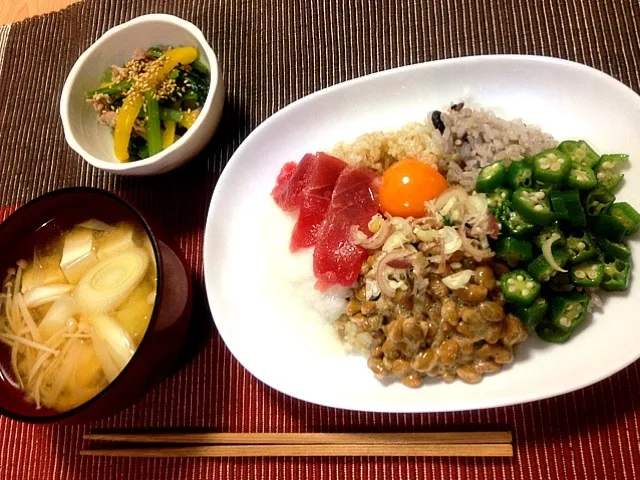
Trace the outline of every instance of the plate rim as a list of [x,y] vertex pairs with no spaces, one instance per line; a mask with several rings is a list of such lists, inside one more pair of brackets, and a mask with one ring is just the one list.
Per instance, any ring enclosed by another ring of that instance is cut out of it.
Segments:
[[228,342],[229,332],[225,327],[221,328],[216,318],[220,312],[215,304],[211,277],[208,273],[213,266],[215,256],[211,247],[212,239],[213,219],[216,213],[217,206],[222,200],[219,186],[228,182],[227,178],[232,175],[235,165],[252,139],[260,134],[270,123],[298,107],[301,103],[329,94],[335,90],[368,81],[372,78],[378,78],[430,67],[434,68],[462,63],[509,62],[527,62],[533,64],[551,64],[568,67],[596,77],[614,87],[633,101],[640,111],[640,97],[634,90],[614,77],[591,66],[570,60],[546,56],[514,54],[495,54],[493,55],[473,55],[416,63],[371,73],[331,85],[306,95],[286,105],[269,116],[250,132],[235,151],[221,172],[213,191],[205,223],[203,250],[203,260],[205,291],[213,322],[225,346],[242,367],[263,384],[277,391],[296,399],[320,406],[345,410],[378,413],[438,413],[490,409],[530,403],[567,394],[596,384],[620,372],[640,358],[640,349],[635,357],[625,362],[621,362],[609,373],[601,374],[568,387],[562,386],[546,390],[540,394],[526,395],[526,400],[517,395],[508,397],[503,401],[493,401],[489,399],[467,407],[456,405],[451,408],[446,407],[425,409],[414,405],[401,405],[397,404],[386,407],[369,404],[357,406],[349,399],[334,401],[319,401],[297,393],[292,393],[289,388],[276,387],[269,381],[256,374],[246,366],[243,360],[237,357]]

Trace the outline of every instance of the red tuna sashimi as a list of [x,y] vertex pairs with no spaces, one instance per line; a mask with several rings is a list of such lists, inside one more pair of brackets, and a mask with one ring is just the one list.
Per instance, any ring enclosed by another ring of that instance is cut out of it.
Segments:
[[326,213],[330,205],[333,191],[337,180],[347,164],[338,158],[319,152],[317,158],[314,171],[309,184],[303,190],[299,216],[293,230],[290,246],[292,252],[297,250],[315,245],[318,232],[324,221]]
[[329,208],[326,215],[325,220],[318,234],[313,261],[314,274],[318,280],[316,287],[322,291],[333,285],[351,286],[357,279],[362,264],[368,256],[365,249],[353,243],[351,239],[351,230],[354,225],[365,231],[372,216],[378,212],[379,203],[376,176],[370,171],[354,167],[347,167],[342,172],[336,183]]
[[297,209],[301,206],[303,189],[308,185],[313,175],[318,160],[316,155],[310,154],[306,154],[297,165],[294,163],[288,163],[284,165],[276,181],[276,185],[272,191],[272,196],[280,208],[286,211],[293,211]]

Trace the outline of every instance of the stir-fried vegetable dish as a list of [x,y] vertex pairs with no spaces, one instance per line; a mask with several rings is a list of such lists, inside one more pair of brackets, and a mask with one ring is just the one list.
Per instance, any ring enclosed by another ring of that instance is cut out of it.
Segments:
[[198,60],[197,48],[187,46],[172,48],[155,46],[147,49],[137,48],[130,60],[122,66],[113,65],[107,69],[99,87],[86,94],[87,102],[93,106],[100,122],[113,128],[115,157],[121,162],[143,159],[154,155],[171,146],[193,126],[206,100],[209,91],[210,75],[208,68]]

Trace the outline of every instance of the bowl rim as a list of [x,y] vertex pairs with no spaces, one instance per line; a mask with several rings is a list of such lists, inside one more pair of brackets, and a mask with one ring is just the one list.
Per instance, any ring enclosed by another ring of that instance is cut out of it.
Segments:
[[158,242],[149,224],[141,213],[127,200],[111,192],[95,187],[68,187],[46,193],[27,202],[12,213],[0,224],[0,236],[7,224],[18,217],[27,213],[30,208],[40,203],[49,201],[55,197],[71,194],[81,193],[105,197],[107,200],[119,203],[128,210],[135,217],[146,232],[153,249],[156,266],[156,295],[154,305],[148,325],[140,342],[132,357],[115,379],[108,384],[103,390],[87,401],[70,410],[49,415],[41,416],[32,416],[15,413],[0,406],[0,415],[19,421],[35,424],[50,424],[73,418],[76,414],[86,409],[108,393],[114,387],[117,382],[123,378],[126,372],[136,359],[143,346],[147,344],[149,335],[157,321],[159,310],[159,306],[162,301],[162,286],[164,282],[160,251]]
[[[80,55],[69,72],[65,81],[60,98],[60,116],[62,121],[65,139],[68,145],[87,162],[97,168],[116,173],[124,173],[140,169],[160,162],[170,154],[185,147],[188,141],[194,136],[196,131],[202,126],[206,115],[212,107],[214,95],[220,80],[217,56],[200,29],[192,23],[174,15],[155,13],[139,16],[111,28],[103,34]],[[161,152],[148,158],[130,162],[112,162],[96,157],[85,150],[78,141],[73,131],[69,113],[71,102],[75,100],[71,98],[71,90],[84,65],[96,52],[104,42],[128,29],[144,23],[157,21],[173,24],[187,31],[196,37],[198,48],[202,49],[206,57],[210,72],[210,82],[208,94],[200,114],[193,125],[180,140]]]

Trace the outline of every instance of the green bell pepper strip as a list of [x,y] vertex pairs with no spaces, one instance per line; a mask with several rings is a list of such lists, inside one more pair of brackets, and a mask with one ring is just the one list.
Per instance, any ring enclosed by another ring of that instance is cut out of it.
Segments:
[[567,176],[572,166],[572,161],[566,154],[557,149],[548,149],[534,156],[533,161],[534,178],[538,182],[548,185],[561,185]]
[[573,266],[570,270],[571,279],[574,285],[582,287],[598,287],[604,279],[604,263],[598,260],[593,260]]
[[604,268],[604,277],[599,287],[606,291],[626,291],[629,287],[631,264],[630,262],[617,259],[605,259]]
[[510,272],[503,274],[500,281],[503,295],[506,301],[518,307],[526,307],[532,305],[539,294],[541,286],[524,270],[515,270]]
[[628,160],[628,155],[624,154],[612,154],[610,155],[602,155],[599,162],[594,169],[597,181],[601,185],[610,190],[615,189],[624,177],[624,175],[618,172],[617,168],[622,163],[626,163]]
[[625,227],[625,235],[631,235],[640,230],[640,213],[634,209],[631,205],[626,202],[616,202],[610,207],[608,214],[618,219]]
[[529,327],[535,327],[544,320],[548,309],[548,301],[543,297],[539,295],[529,307],[518,307],[514,310],[514,314],[523,322],[523,324]]
[[487,194],[488,209],[496,215],[500,213],[504,205],[509,204],[511,199],[512,193],[510,190],[503,188],[497,188],[494,192]]
[[533,251],[532,246],[529,242],[511,237],[504,237],[499,239],[496,245],[495,250],[496,257],[505,261],[509,266],[514,267],[520,262],[529,262],[533,257]]
[[99,94],[113,95],[126,93],[126,91],[130,89],[133,82],[125,80],[114,84],[109,85],[90,91],[86,93],[86,98],[89,99],[93,98],[94,95]]
[[539,324],[536,328],[536,333],[541,340],[548,342],[561,344],[566,342],[570,338],[572,331],[565,332],[565,331],[559,329],[552,324],[545,322]]
[[592,236],[588,233],[585,232],[581,234],[571,234],[567,239],[567,243],[563,250],[567,253],[569,257],[568,260],[570,264],[576,265],[596,258],[599,254],[599,250],[596,245]]
[[611,257],[626,261],[630,260],[631,256],[631,250],[629,246],[623,243],[615,242],[605,238],[598,238],[597,241],[599,247],[602,253]]
[[568,155],[575,164],[579,164],[591,169],[599,162],[600,157],[584,140],[579,140],[577,141],[563,141],[558,147],[558,149]]
[[600,185],[595,188],[587,194],[584,204],[587,215],[592,217],[596,217],[609,208],[615,200],[615,195],[606,188]]
[[479,193],[489,193],[501,187],[506,179],[507,171],[503,162],[496,162],[484,168],[479,172],[475,190]]
[[514,190],[518,189],[520,187],[532,187],[533,183],[533,170],[531,166],[525,164],[520,161],[513,161],[507,171],[506,182],[508,186]]
[[581,190],[590,190],[596,187],[598,183],[597,182],[595,172],[591,169],[583,165],[574,163],[566,179],[565,184],[570,188]]
[[[547,261],[543,253],[541,254],[533,260],[529,265],[527,269],[532,278],[541,283],[547,282],[559,272]],[[551,252],[556,263],[562,268],[567,263],[569,256],[566,252],[559,248],[552,248]]]
[[569,293],[554,296],[550,302],[550,321],[559,331],[569,332],[573,331],[578,325],[584,321],[587,315],[587,308],[590,300],[587,295],[576,292],[569,292]]
[[511,202],[513,210],[521,215],[524,220],[530,223],[538,225],[545,225],[549,223],[553,220],[554,215],[552,211],[548,196],[544,191],[537,191],[523,187],[519,187],[513,194]]
[[559,223],[555,221],[550,224],[544,227],[539,234],[535,237],[534,242],[537,247],[541,248],[545,243],[552,235],[556,235],[557,239],[554,241],[553,245],[557,247],[564,247],[566,244],[566,238],[560,227]]
[[148,91],[144,93],[146,105],[146,121],[149,156],[154,155],[162,151],[162,132],[161,127],[159,106],[155,91]]
[[513,210],[511,206],[505,204],[499,214],[499,220],[501,223],[505,233],[510,236],[521,237],[534,234],[537,228],[534,224],[527,222],[520,214]]
[[627,231],[627,224],[625,223],[617,217],[606,213],[601,213],[597,218],[593,226],[593,232],[599,237],[606,238],[615,242],[621,242]]
[[575,227],[582,227],[586,226],[586,217],[580,199],[578,190],[566,190],[564,191],[552,191],[550,194],[551,203],[555,217],[560,220],[565,220]]

